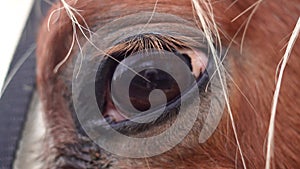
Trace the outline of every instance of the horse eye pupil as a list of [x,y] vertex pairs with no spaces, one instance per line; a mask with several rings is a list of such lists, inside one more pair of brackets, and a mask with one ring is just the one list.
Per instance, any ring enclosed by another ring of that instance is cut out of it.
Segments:
[[[151,92],[155,89],[158,89],[164,92],[168,101],[172,100],[173,99],[180,94],[180,91],[178,86],[174,78],[173,78],[167,73],[161,70],[157,69],[153,69],[149,68],[138,73],[150,81],[147,81],[139,76],[135,76],[131,82],[129,90],[129,94],[130,100],[134,107],[140,111],[144,111],[148,110],[151,106],[149,101],[149,96]],[[155,98],[157,104],[152,106],[159,106],[160,100],[162,98]]]

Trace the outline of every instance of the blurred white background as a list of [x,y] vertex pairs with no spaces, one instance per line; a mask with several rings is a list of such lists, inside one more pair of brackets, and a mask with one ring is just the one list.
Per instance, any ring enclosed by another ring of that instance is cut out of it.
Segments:
[[0,90],[2,89],[3,83],[4,80],[6,75],[13,55],[16,48],[23,29],[30,11],[33,4],[33,0],[4,0],[1,2],[0,19],[1,23],[0,30],[0,59],[1,57],[0,64]]

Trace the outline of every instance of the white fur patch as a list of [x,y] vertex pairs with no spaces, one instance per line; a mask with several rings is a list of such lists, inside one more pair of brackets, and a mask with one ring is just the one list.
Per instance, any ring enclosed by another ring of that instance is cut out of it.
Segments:
[[35,93],[33,97],[29,111],[27,116],[27,120],[22,134],[22,138],[19,144],[19,148],[17,152],[16,158],[14,162],[13,168],[16,169],[36,169],[41,168],[43,163],[42,162],[41,155],[43,152],[42,144],[45,136],[45,124],[44,122],[41,103],[38,97],[37,93]]

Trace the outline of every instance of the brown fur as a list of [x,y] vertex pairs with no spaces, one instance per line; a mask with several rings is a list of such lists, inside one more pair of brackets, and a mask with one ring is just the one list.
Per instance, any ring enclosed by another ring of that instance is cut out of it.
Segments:
[[[274,77],[277,65],[283,55],[283,49],[300,13],[300,3],[296,0],[291,0],[287,2],[279,0],[267,1],[262,2],[251,20],[246,32],[242,53],[239,52],[240,48],[239,44],[242,38],[242,31],[238,34],[226,57],[228,61],[230,74],[240,90],[230,81],[230,100],[239,138],[248,168],[263,168],[265,164],[266,139],[274,87]],[[54,15],[50,22],[50,31],[47,30],[48,15],[41,26],[37,43],[37,61],[38,89],[44,106],[46,123],[48,131],[47,140],[48,146],[46,155],[49,161],[48,167],[59,165],[65,165],[52,162],[55,158],[69,156],[63,149],[69,145],[77,145],[80,140],[77,135],[74,123],[66,101],[67,89],[65,82],[59,75],[64,71],[64,65],[57,74],[53,72],[55,67],[66,55],[71,45],[72,35],[71,21],[63,9],[59,15]],[[195,128],[182,143],[167,153],[151,158],[134,160],[115,157],[116,161],[112,164],[114,168],[205,168],[209,169],[216,168],[242,168],[241,159],[239,155],[230,123],[228,114],[224,113],[222,120],[213,136],[205,144],[200,144],[196,141],[198,136]],[[292,53],[285,73],[276,116],[274,158],[272,162],[274,168],[297,168],[300,164],[299,160],[300,148],[300,112],[299,108],[300,102],[300,84],[299,79],[300,73],[299,69],[300,65],[300,44],[298,39]],[[121,1],[113,0],[109,1],[87,0],[76,2],[70,1],[69,4],[75,8],[81,10],[80,14],[84,17],[91,28],[100,27],[106,23],[123,16],[141,11],[152,11],[155,1],[137,1],[133,0]],[[249,16],[249,11],[232,23],[231,20],[253,4],[256,0],[238,1],[228,9],[233,0],[215,1],[213,7],[215,18],[221,32],[221,39],[224,46],[229,45],[231,39],[242,25]],[[196,22],[190,1],[158,0],[157,12],[174,14],[192,22]],[[62,4],[58,3],[51,8],[56,9]],[[82,43],[85,41],[80,33]],[[254,111],[249,102],[254,106]],[[75,46],[73,53],[77,51]],[[241,90],[245,95],[245,97],[241,94]]]

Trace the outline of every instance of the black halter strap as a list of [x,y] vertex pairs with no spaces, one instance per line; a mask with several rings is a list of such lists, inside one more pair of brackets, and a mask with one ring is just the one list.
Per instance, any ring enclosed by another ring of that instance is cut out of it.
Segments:
[[[35,88],[36,79],[35,72],[36,63],[35,54],[35,44],[36,36],[38,28],[40,21],[43,16],[44,11],[49,8],[49,4],[43,1],[36,1],[33,6],[24,28],[9,69],[8,75],[12,74],[16,67],[20,67],[14,75],[4,92],[0,100],[0,169],[9,169],[13,167],[13,163],[19,146],[19,142],[22,136],[22,132],[24,127],[28,111]],[[7,26],[15,26],[13,25],[4,25]],[[7,76],[6,81],[9,80]],[[6,57],[5,55],[0,57]],[[21,64],[21,67],[17,66]],[[9,34],[11,32],[6,32]]]

